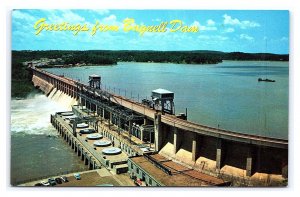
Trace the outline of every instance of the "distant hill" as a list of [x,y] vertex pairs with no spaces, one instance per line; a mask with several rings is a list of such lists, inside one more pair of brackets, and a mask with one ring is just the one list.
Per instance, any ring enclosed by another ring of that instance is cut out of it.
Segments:
[[278,61],[289,61],[289,55],[285,55],[266,53],[248,53],[236,52],[232,52],[230,53],[224,53],[223,55],[223,59],[226,60],[258,60],[265,61],[263,60]]
[[70,66],[75,65],[111,65],[121,61],[134,62],[155,62],[170,63],[193,64],[216,64],[221,62],[224,60],[238,60],[281,61],[289,61],[289,55],[282,55],[266,53],[253,53],[231,52],[229,53],[217,51],[204,50],[186,51],[153,51],[149,50],[145,51],[136,51],[126,50],[120,51],[98,50],[79,51],[61,50],[33,51],[26,50],[28,51],[12,51],[12,91],[11,93],[12,97],[25,97],[26,95],[34,90],[31,80],[31,74],[27,69],[27,65],[22,62],[37,60],[36,61],[43,59],[42,63],[46,67],[44,62],[49,62],[48,68],[57,64]]
[[74,64],[78,63],[93,64],[115,64],[119,61],[149,62],[168,62],[175,63],[198,64],[214,64],[222,62],[222,60],[257,60],[266,61],[264,60],[273,61],[289,61],[289,55],[285,54],[255,53],[231,52],[225,52],[205,50],[183,51],[155,51],[147,50],[143,51],[127,50],[116,51],[102,50],[74,51],[62,50],[49,50],[47,51],[13,51],[12,54],[13,58],[24,61],[35,60],[42,58],[50,58],[48,59],[62,58],[66,64]]

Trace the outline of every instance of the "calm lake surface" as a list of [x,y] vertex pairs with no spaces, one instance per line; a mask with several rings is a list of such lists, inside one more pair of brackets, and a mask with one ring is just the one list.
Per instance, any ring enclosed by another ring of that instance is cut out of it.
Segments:
[[[289,70],[288,62],[246,61],[224,61],[223,63],[212,65],[196,65],[161,63],[144,63],[120,62],[114,66],[90,66],[70,68],[55,68],[45,69],[55,74],[61,74],[80,81],[88,82],[88,76],[92,74],[99,74],[102,78],[102,87],[116,93],[139,101],[143,98],[150,98],[152,89],[163,88],[175,92],[175,106],[176,114],[183,112],[188,108],[188,120],[194,122],[214,127],[218,127],[239,132],[279,138],[288,139],[288,104]],[[258,82],[258,77],[276,80],[276,83]]]

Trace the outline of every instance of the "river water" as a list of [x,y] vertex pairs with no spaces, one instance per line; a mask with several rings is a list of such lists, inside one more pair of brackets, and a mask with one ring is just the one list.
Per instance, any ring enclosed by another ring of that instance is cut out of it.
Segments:
[[19,183],[33,179],[55,175],[61,173],[86,170],[88,168],[83,163],[57,133],[50,123],[50,115],[58,111],[65,111],[68,107],[66,102],[62,106],[63,101],[59,102],[52,100],[41,94],[30,95],[27,99],[19,100],[12,100],[11,103],[11,185],[15,185]]
[[[254,61],[224,61],[223,63],[212,65],[196,65],[161,63],[146,63],[120,62],[114,66],[90,66],[70,68],[51,68],[47,70],[55,74],[62,74],[77,80],[88,82],[88,75],[95,74],[101,75],[102,79],[102,88],[107,89],[111,91],[139,101],[143,98],[150,98],[151,91],[158,88],[162,88],[175,92],[175,98],[174,100],[176,113],[183,112],[188,108],[188,120],[198,123],[214,127],[218,127],[239,132],[279,138],[288,139],[288,103],[289,71],[288,62]],[[276,83],[258,82],[258,77],[276,80]]]

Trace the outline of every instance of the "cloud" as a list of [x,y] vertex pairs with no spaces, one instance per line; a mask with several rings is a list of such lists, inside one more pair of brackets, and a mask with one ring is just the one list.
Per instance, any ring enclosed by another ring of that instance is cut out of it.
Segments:
[[235,29],[233,28],[227,28],[223,31],[226,33],[231,33],[235,31]]
[[212,27],[204,26],[200,26],[199,29],[201,31],[213,31],[217,30],[217,27]]
[[84,22],[85,20],[85,18],[77,14],[76,14],[73,12],[69,10],[63,10],[62,13],[62,18],[63,16],[64,20],[69,21]]
[[[100,20],[101,25],[102,24],[109,25],[113,25],[118,26],[121,30],[124,26],[123,22],[118,21],[116,15],[111,14],[111,15],[108,16]],[[122,31],[119,32],[122,33]],[[107,33],[109,33],[108,31]]]
[[240,34],[240,39],[248,40],[249,41],[254,40],[254,38],[246,34]]
[[30,22],[36,20],[34,19],[36,18],[31,15],[24,12],[22,12],[19,10],[15,10],[12,12],[12,16],[15,20],[16,19],[24,20]]
[[256,27],[260,27],[260,24],[256,22],[247,20],[241,21],[240,20],[236,18],[232,18],[232,17],[226,14],[224,16],[223,14],[224,22],[223,20],[224,25],[229,25],[238,26],[243,29]]
[[110,12],[109,10],[101,9],[97,9],[93,10],[85,10],[82,12],[81,13],[88,18],[86,19],[90,21],[95,21],[104,16],[107,16]]
[[223,36],[215,36],[216,39],[223,41],[228,40],[230,38]]
[[210,38],[210,36],[206,35],[200,35],[199,34],[198,39],[203,40],[209,40]]
[[199,28],[200,24],[198,21],[195,21],[190,25],[193,26],[198,26]]
[[103,21],[103,22],[108,23],[114,23],[116,21],[117,17],[115,15],[111,15],[109,16],[104,18]]
[[234,19],[230,16],[226,14],[224,15],[223,16],[224,20],[224,24],[237,25],[241,24],[239,23],[241,22],[237,19]]
[[213,31],[217,30],[217,27],[213,26],[207,26],[201,25],[198,21],[194,21],[191,25],[192,26],[198,26],[200,31]]
[[153,22],[160,22],[162,20],[159,18],[155,18],[157,19],[152,19]]
[[121,28],[123,28],[123,23],[117,20],[117,19],[116,15],[109,15],[109,16],[102,19],[101,22],[102,23],[110,25],[116,25],[120,27]]
[[210,26],[214,26],[215,24],[215,23],[212,19],[208,19],[210,20],[207,20],[207,25]]
[[229,39],[228,37],[217,35],[207,36],[209,35],[199,35],[197,38],[201,40],[217,41],[224,41]]
[[110,11],[106,9],[96,9],[94,10],[90,10],[88,11],[94,14],[105,15],[106,15],[110,13]]
[[44,10],[44,12],[46,16],[47,20],[51,21],[53,23],[57,23],[66,22],[73,23],[86,22],[84,17],[81,16],[70,10]]

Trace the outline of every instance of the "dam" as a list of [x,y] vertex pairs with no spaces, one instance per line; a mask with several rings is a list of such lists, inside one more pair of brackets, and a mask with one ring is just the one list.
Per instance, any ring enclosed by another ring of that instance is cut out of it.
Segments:
[[[184,115],[176,116],[173,109],[174,105],[172,92],[161,89],[157,89],[152,92],[154,105],[149,101],[144,101],[140,103],[101,89],[101,77],[96,75],[90,77],[89,85],[63,76],[55,75],[43,70],[30,66],[33,76],[32,80],[35,86],[39,88],[47,95],[60,91],[78,101],[72,108],[72,112],[101,134],[112,141],[116,147],[120,147],[129,157],[127,162],[125,154],[123,159],[116,161],[105,158],[108,162],[101,159],[95,149],[88,150],[86,141],[78,134],[79,130],[75,128],[76,124],[72,127],[60,115],[65,112],[59,112],[51,116],[51,122],[60,133],[91,168],[98,168],[104,164],[118,172],[128,171],[141,179],[145,180],[148,185],[169,185],[166,180],[149,179],[151,173],[156,174],[160,173],[138,170],[146,167],[141,165],[143,159],[150,161],[168,174],[174,174],[170,168],[181,175],[190,170],[194,177],[200,177],[211,176],[204,179],[211,179],[212,185],[223,185],[221,180],[230,181],[246,181],[248,185],[257,185],[261,180],[272,182],[272,178],[281,181],[288,177],[288,141],[270,137],[239,133],[218,128],[210,127],[188,121]],[[203,179],[198,185],[205,184]],[[184,179],[179,177],[178,181]]]

